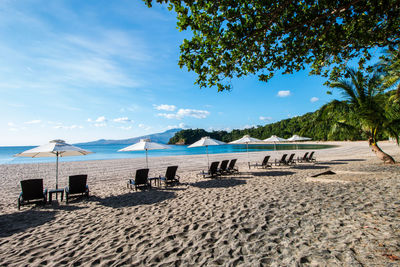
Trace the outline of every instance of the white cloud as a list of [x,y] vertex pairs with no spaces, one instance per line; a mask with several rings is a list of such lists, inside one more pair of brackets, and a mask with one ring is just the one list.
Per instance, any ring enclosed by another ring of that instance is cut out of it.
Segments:
[[277,95],[277,96],[282,97],[287,97],[291,95],[291,92],[288,90],[284,91],[286,90],[281,90],[283,91],[279,91]]
[[115,122],[122,123],[133,122],[127,117],[120,117],[122,118],[117,118],[113,120]]
[[182,119],[185,117],[191,117],[199,119],[203,119],[209,116],[210,112],[209,112],[205,110],[185,109],[179,109],[177,113],[161,113],[157,114],[158,116],[167,118],[168,119]]
[[108,120],[104,117],[106,116],[102,116],[98,117],[95,121],[96,122],[103,123],[101,122],[105,122]]
[[8,125],[10,127],[14,127],[16,125],[12,122],[8,122],[7,126]]
[[259,119],[263,121],[271,121],[272,119],[272,117],[260,116]]
[[319,98],[315,97],[313,97],[309,100],[313,103],[319,101]]
[[132,129],[132,126],[130,126],[124,127],[126,126],[122,126],[117,128],[124,130],[128,130]]
[[174,105],[160,104],[162,105],[153,105],[156,110],[160,110],[169,111],[171,112],[176,110],[176,106]]
[[54,126],[53,128],[58,129],[65,129],[69,130],[74,129],[83,129],[83,126],[75,125],[68,126],[60,125],[56,125],[58,126]]
[[184,123],[180,123],[177,125],[170,125],[166,128],[170,129],[174,129],[179,128],[185,129],[189,127]]
[[87,119],[88,122],[92,122],[92,119],[90,118]]
[[26,124],[37,124],[41,122],[41,120],[31,120],[33,121],[28,121],[24,123]]
[[94,126],[97,127],[104,127],[108,125],[104,122],[100,123],[95,123]]

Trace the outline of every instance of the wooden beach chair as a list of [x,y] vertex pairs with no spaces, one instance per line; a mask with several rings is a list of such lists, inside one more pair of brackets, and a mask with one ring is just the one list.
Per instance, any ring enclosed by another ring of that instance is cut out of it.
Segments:
[[142,189],[151,188],[151,184],[149,182],[148,177],[149,169],[147,168],[143,169],[140,169],[136,170],[136,174],[134,179],[129,179],[127,186],[127,187],[132,189],[133,186],[137,192],[138,187],[140,189]]
[[289,157],[287,161],[286,160],[286,165],[295,165],[296,163],[294,159],[295,153],[292,153]]
[[21,187],[21,192],[18,198],[17,205],[18,210],[20,210],[20,206],[24,205],[37,203],[41,203],[45,204],[47,201],[47,189],[43,189],[43,179],[31,179],[27,180],[24,180],[20,181]]
[[65,189],[65,193],[66,203],[68,203],[68,202],[71,197],[71,195],[86,196],[84,197],[89,198],[89,188],[87,184],[87,175],[71,175],[73,176],[69,176],[69,184]]
[[249,167],[252,166],[250,167],[259,168],[272,168],[272,165],[270,164],[269,163],[270,156],[268,154],[267,157],[266,155],[261,163],[256,162],[255,164],[250,164]]
[[228,166],[229,160],[224,160],[222,161],[221,162],[219,169],[218,167],[218,171],[221,175],[228,174],[229,174],[228,170]]
[[298,156],[297,161],[298,162],[306,162],[308,160],[308,156],[309,152],[305,152],[304,156],[300,158]]
[[239,173],[239,169],[236,167],[235,166],[235,165],[237,161],[237,159],[232,159],[229,163],[227,170],[230,174],[237,174]]
[[180,183],[179,181],[180,177],[177,175],[176,174],[178,167],[179,166],[168,166],[164,177],[162,176],[159,177],[160,181],[164,182],[164,184],[165,186],[178,184]]
[[316,162],[316,158],[312,157],[314,156],[314,151],[312,151],[309,156],[307,160],[305,161],[310,162]]
[[286,165],[286,160],[287,154],[283,154],[280,160],[276,160],[275,158],[275,166]]
[[198,174],[199,175],[203,176],[203,178],[217,178],[221,175],[219,171],[218,170],[219,161],[214,161],[216,162],[212,162],[210,166],[208,171],[206,172],[203,171]]

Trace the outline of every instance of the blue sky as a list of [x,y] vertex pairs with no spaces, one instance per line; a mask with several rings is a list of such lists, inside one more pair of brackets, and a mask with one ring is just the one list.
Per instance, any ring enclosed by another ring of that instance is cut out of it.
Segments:
[[176,127],[201,128],[212,130],[244,128],[274,122],[315,110],[335,97],[326,94],[327,88],[323,86],[324,79],[317,76],[309,76],[307,70],[293,75],[277,75],[268,83],[259,82],[256,76],[232,80],[233,90],[229,92],[217,92],[216,88],[200,89],[194,85],[195,75],[177,67],[180,43],[191,33],[177,31],[174,13],[168,11],[166,7],[156,4],[149,10],[142,1],[75,0],[63,1],[33,1],[1,0],[0,5],[0,112],[0,145],[39,145],[53,139],[63,139],[70,143],[96,140],[101,138],[110,139],[122,139],[160,132]]

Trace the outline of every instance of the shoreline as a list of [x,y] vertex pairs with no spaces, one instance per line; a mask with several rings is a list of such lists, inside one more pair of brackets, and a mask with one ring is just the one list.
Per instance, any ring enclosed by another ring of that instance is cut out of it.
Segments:
[[[237,158],[241,174],[227,178],[217,179],[196,178],[196,174],[207,167],[206,155],[155,157],[149,159],[150,176],[164,175],[167,165],[179,165],[177,174],[181,177],[181,185],[168,188],[156,188],[149,191],[137,192],[126,189],[126,183],[136,169],[145,166],[145,158],[66,162],[60,163],[59,187],[65,186],[68,175],[87,173],[91,197],[87,200],[72,201],[69,205],[59,201],[42,207],[23,206],[20,212],[16,208],[16,200],[20,191],[19,178],[43,178],[45,187],[53,188],[55,181],[55,163],[0,165],[1,180],[0,189],[0,265],[5,266],[36,265],[151,265],[155,266],[178,265],[235,265],[252,266],[256,265],[279,266],[286,265],[372,266],[383,266],[400,263],[386,255],[400,256],[398,244],[400,240],[400,165],[383,165],[365,142],[335,142],[339,147],[316,150],[317,164],[298,164],[294,167],[274,167],[269,170],[247,168],[247,153],[219,154],[209,155],[210,161]],[[265,155],[271,155],[272,161],[288,151],[249,152],[251,162],[260,162]],[[391,142],[380,142],[380,147],[400,161],[400,148]],[[311,176],[328,170],[334,171],[336,175]],[[304,154],[304,150],[293,150],[297,157]]]
[[[60,161],[67,162],[92,161],[103,160],[117,160],[142,158],[144,155],[144,151],[135,151],[135,153],[117,153],[117,149],[114,151],[110,151],[106,152],[102,151],[95,152],[92,154],[85,156],[64,157],[60,158]],[[151,151],[148,156],[150,158],[154,158],[174,156],[183,156],[200,155],[205,154],[205,148],[198,147],[196,153],[194,149],[179,151],[175,151],[170,149],[166,150],[159,150]],[[30,164],[51,163],[53,158],[49,157],[31,158],[27,157],[13,157],[10,154],[8,158],[0,159],[0,165],[7,164]],[[246,148],[239,152],[226,152],[230,150],[223,150],[223,147],[216,147],[212,146],[209,150],[209,155],[218,154],[247,153]],[[311,141],[312,142],[286,143],[276,144],[284,147],[286,146],[306,145],[317,146],[327,146],[321,142]],[[267,145],[273,147],[273,144],[267,143],[252,143],[249,145]],[[275,150],[262,150],[256,149],[256,152],[272,152]],[[293,150],[293,148],[287,148],[285,149],[279,149],[276,151]],[[235,144],[232,146],[240,146],[245,147],[245,144]],[[88,147],[81,147],[91,151],[93,151],[89,145]],[[311,148],[316,150],[327,149],[325,148]],[[102,157],[96,159],[97,155],[103,155],[103,159]],[[300,146],[298,150],[305,149]],[[215,147],[218,151],[212,151]]]

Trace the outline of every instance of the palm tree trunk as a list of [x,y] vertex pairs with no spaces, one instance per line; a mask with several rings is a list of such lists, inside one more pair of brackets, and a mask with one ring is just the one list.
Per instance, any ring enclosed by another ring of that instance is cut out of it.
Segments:
[[395,164],[395,160],[389,155],[382,151],[380,147],[377,144],[371,136],[369,139],[369,145],[374,153],[376,154],[376,156],[380,159],[386,164],[386,163],[391,164]]

